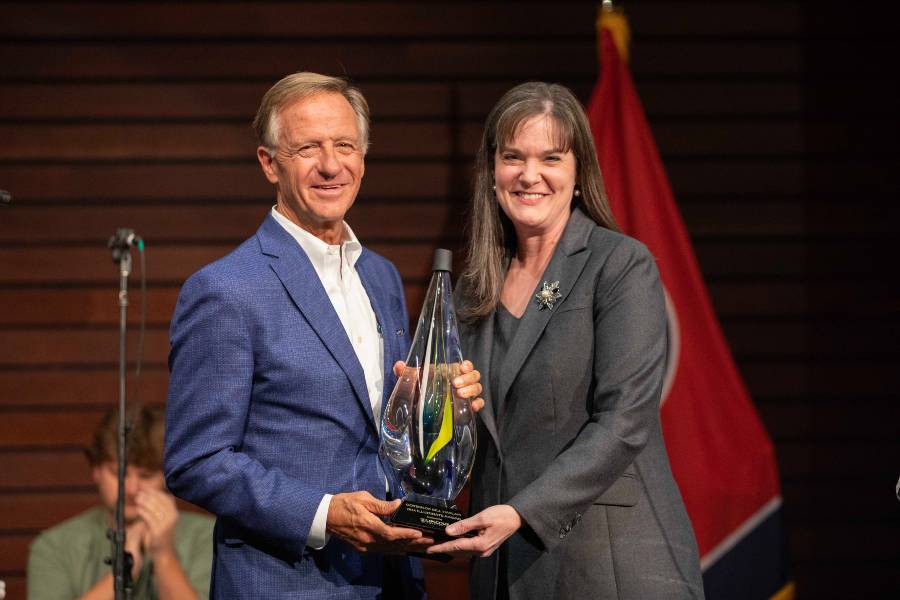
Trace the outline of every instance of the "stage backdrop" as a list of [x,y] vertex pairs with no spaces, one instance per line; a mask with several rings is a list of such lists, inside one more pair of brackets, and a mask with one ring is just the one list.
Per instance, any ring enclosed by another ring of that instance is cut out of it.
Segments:
[[[192,271],[224,254],[254,230],[272,203],[272,193],[257,168],[249,124],[261,94],[278,78],[297,69],[349,75],[368,96],[375,119],[363,191],[348,218],[364,243],[396,262],[405,280],[412,314],[417,314],[434,246],[459,247],[473,153],[485,114],[504,90],[526,79],[552,80],[571,86],[585,102],[597,78],[594,2],[297,2],[280,3],[26,2],[0,4],[0,188],[13,192],[14,206],[0,209],[0,579],[6,580],[10,598],[23,598],[27,545],[37,532],[93,504],[94,493],[80,449],[103,410],[117,400],[117,274],[104,243],[116,227],[131,226],[145,238],[149,284],[148,327],[141,398],[162,404],[166,386],[167,327],[179,286]],[[900,420],[897,407],[898,307],[890,242],[898,235],[897,118],[894,67],[898,22],[846,4],[644,1],[624,4],[635,35],[630,65],[716,310],[754,402],[776,445],[793,577],[801,598],[896,597],[900,592],[900,507],[892,489],[900,472]],[[466,564],[460,561],[429,571],[432,598],[464,598]],[[133,325],[140,311],[135,288],[129,315]]]

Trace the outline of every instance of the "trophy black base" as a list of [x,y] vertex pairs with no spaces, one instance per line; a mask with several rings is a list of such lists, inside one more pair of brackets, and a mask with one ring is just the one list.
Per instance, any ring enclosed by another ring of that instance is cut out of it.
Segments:
[[[445,527],[463,519],[462,513],[454,506],[447,507],[414,501],[406,499],[396,511],[390,516],[389,521],[392,525],[413,528],[434,539],[437,544],[455,538],[445,533]],[[454,558],[450,555],[444,554],[409,553],[414,556],[444,562],[448,562]],[[475,537],[476,532],[466,532],[462,537]]]

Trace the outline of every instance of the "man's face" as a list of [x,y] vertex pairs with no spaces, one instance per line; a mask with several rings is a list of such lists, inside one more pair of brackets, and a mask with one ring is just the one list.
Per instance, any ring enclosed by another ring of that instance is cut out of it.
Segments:
[[[162,470],[150,470],[134,465],[127,465],[125,481],[125,495],[124,516],[127,524],[137,519],[137,508],[135,504],[135,497],[140,490],[147,489],[164,490],[164,476]],[[98,490],[103,506],[113,515],[115,514],[116,501],[118,496],[118,487],[117,465],[115,461],[105,461],[92,469],[92,474]]]
[[342,223],[345,215],[355,200],[364,172],[364,156],[356,115],[348,101],[339,93],[321,93],[298,100],[283,107],[278,113],[277,144],[273,158],[263,146],[258,148],[257,155],[267,179],[276,186],[278,211],[298,225],[330,243],[339,243],[343,230]]

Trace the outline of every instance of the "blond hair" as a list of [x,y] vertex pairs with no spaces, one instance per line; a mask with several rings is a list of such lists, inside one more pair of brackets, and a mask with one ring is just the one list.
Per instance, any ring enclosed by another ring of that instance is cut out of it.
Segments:
[[367,151],[369,138],[369,107],[362,93],[345,79],[309,72],[297,72],[284,77],[272,86],[263,97],[252,124],[259,145],[271,151],[278,147],[279,125],[278,117],[280,110],[288,104],[300,99],[323,93],[339,93],[348,101],[355,113],[360,137],[360,144],[363,152]]

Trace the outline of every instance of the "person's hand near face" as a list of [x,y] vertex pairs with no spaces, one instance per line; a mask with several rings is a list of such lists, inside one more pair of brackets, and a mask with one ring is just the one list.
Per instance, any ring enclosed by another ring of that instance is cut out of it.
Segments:
[[[153,561],[154,584],[160,600],[197,598],[196,592],[191,586],[178,560],[174,544],[175,525],[178,519],[178,512],[175,498],[166,490],[162,471],[129,464],[126,468],[124,514],[126,526],[125,549],[132,557],[132,578],[137,580],[146,561]],[[93,468],[93,475],[103,505],[106,509],[110,526],[114,526],[118,493],[117,464],[113,461],[107,461]],[[99,600],[112,598],[113,582],[111,574],[98,581],[82,599]]]
[[144,523],[145,527],[142,538],[142,545],[144,552],[152,556],[154,561],[167,554],[174,554],[174,531],[178,516],[178,513],[174,497],[166,491],[150,486],[144,486],[136,496],[135,501],[140,522]]
[[[161,471],[151,470],[135,465],[128,465],[126,473],[125,487],[126,551],[131,552],[133,559],[132,575],[136,578],[146,557],[151,557],[154,562],[160,559],[174,557],[174,531],[178,513],[174,497],[165,490],[163,475]],[[116,500],[118,493],[117,465],[110,461],[94,468],[94,476],[102,501],[108,512],[111,522],[115,518]]]
[[165,488],[161,480],[157,481],[150,479],[143,481],[134,497],[134,502],[138,517],[136,523],[142,527],[140,534],[140,550],[142,554],[142,560],[153,560],[154,583],[160,599],[184,599],[197,598],[196,592],[192,587],[179,561],[175,548],[175,528],[178,518],[178,512],[175,498]]

